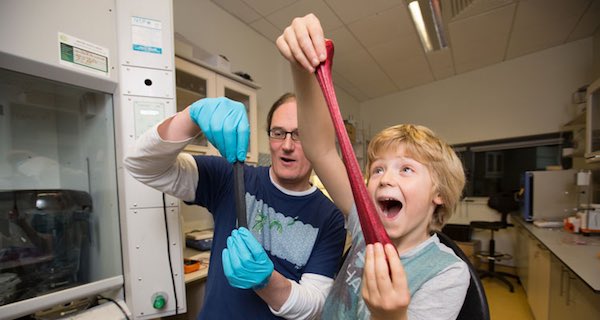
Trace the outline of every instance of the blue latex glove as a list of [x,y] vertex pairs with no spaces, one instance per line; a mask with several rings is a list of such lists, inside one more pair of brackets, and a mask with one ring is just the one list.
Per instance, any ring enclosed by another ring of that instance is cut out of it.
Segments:
[[241,162],[245,161],[248,147],[250,129],[245,107],[242,103],[223,97],[217,98],[207,98],[196,101],[190,106],[189,111],[191,119],[198,125],[205,135],[209,142],[217,148],[222,156],[232,163],[237,160]]
[[272,262],[261,245],[254,237],[248,229],[243,227],[234,230],[227,240],[227,246],[222,253],[222,260],[224,272],[231,286],[243,289],[258,289],[262,288],[267,284],[274,269]]

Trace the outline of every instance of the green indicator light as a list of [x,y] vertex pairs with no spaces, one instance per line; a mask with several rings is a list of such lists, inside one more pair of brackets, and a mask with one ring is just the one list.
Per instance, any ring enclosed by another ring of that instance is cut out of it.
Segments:
[[166,301],[163,295],[157,295],[154,299],[153,303],[153,307],[156,309],[161,309],[165,307],[166,303]]

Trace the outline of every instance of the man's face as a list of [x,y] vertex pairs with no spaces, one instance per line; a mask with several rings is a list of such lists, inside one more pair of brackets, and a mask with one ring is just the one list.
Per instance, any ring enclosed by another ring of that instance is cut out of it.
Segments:
[[[281,186],[289,190],[296,191],[302,191],[306,190],[310,187],[309,180],[312,168],[310,163],[305,156],[300,141],[293,141],[291,134],[286,134],[283,140],[278,140],[274,138],[269,138],[269,143],[271,156],[273,179]],[[296,104],[296,100],[291,100],[281,105],[273,114],[271,124],[269,129],[281,129],[287,132],[291,132],[297,130],[298,126]]]

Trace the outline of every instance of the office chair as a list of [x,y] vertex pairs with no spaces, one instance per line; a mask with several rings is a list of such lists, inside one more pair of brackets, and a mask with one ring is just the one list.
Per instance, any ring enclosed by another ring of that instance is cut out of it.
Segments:
[[488,277],[497,279],[506,284],[511,292],[514,292],[514,285],[505,277],[511,277],[516,279],[520,282],[518,276],[503,272],[495,271],[495,262],[498,261],[512,259],[511,255],[499,253],[495,251],[495,247],[494,232],[514,225],[507,222],[508,214],[519,209],[519,205],[512,193],[500,192],[502,193],[493,194],[488,201],[488,206],[501,214],[501,221],[471,221],[470,224],[472,228],[491,230],[491,236],[489,242],[489,250],[476,253],[478,257],[488,260],[488,270],[479,270],[480,278],[482,279]]
[[457,320],[490,320],[489,308],[483,285],[480,280],[478,273],[462,250],[458,246],[455,242],[442,232],[437,232],[437,235],[441,242],[453,250],[457,256],[461,258],[468,265],[470,276],[470,282],[463,305],[457,318]]

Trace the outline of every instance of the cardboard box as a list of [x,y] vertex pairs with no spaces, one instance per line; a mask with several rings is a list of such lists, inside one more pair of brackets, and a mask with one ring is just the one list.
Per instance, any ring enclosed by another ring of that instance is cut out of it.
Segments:
[[467,242],[462,242],[456,241],[456,243],[461,249],[469,259],[471,263],[475,268],[475,269],[479,269],[480,265],[480,259],[475,254],[481,250],[481,241],[479,240],[472,240]]
[[344,124],[349,137],[349,139],[352,144],[356,143],[356,130],[354,126],[350,123],[346,121],[344,121]]

